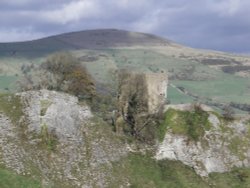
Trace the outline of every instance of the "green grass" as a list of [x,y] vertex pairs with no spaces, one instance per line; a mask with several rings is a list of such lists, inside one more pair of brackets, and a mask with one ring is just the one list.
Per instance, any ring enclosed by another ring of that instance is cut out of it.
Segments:
[[192,168],[185,165],[178,161],[174,161],[166,160],[157,161],[148,155],[134,154],[130,154],[124,158],[120,161],[113,164],[113,178],[110,182],[109,188],[114,188],[118,187],[126,182],[129,182],[131,188],[194,188],[250,188],[250,168],[234,168],[231,172],[223,173],[211,173],[208,178],[203,179],[195,173],[195,172]]
[[[203,188],[249,188],[250,182],[250,168],[234,168],[231,172],[223,173],[211,173],[207,179],[205,180],[196,174],[192,168],[185,165],[178,161],[173,161],[165,160],[157,161],[148,155],[134,154],[129,154],[128,156],[122,159],[118,162],[113,163],[112,173],[112,177],[109,181],[108,187],[113,188],[119,187],[123,184],[129,182],[131,188]],[[38,180],[28,177],[16,174],[6,169],[0,168],[0,188],[42,188],[41,184]],[[61,183],[59,181],[58,185]]]
[[[86,63],[86,65],[94,77],[99,81],[105,81],[109,82],[109,70],[115,70],[116,68],[124,68],[140,72],[159,72],[163,70],[171,72],[170,74],[177,75],[174,77],[170,77],[170,80],[174,85],[184,87],[190,92],[199,96],[201,101],[205,101],[209,98],[219,102],[225,102],[250,103],[249,95],[250,79],[248,78],[243,78],[228,74],[222,72],[209,67],[190,60],[180,59],[157,53],[157,51],[141,49],[111,49],[105,50],[95,51],[95,55],[101,54],[105,54],[108,58],[100,58],[99,61]],[[185,95],[177,91],[175,88],[169,87],[168,90],[168,97],[173,104],[179,104],[194,101],[191,97]],[[188,69],[193,66],[194,70],[189,73]],[[187,75],[182,78],[175,77],[183,74]]]
[[138,49],[108,49],[110,50],[105,50],[104,52],[110,55],[114,60],[119,68],[132,68],[133,70],[137,70],[149,72],[156,72],[162,70],[171,69],[176,69],[174,70],[178,72],[178,70],[182,69],[183,66],[193,64],[192,62],[180,59],[178,59],[158,53],[157,52],[152,50]]
[[250,168],[236,168],[231,171],[232,172],[222,173],[214,173],[210,174],[209,178],[211,183],[214,184],[214,187],[223,188],[250,188]]
[[130,188],[179,188],[198,188],[202,187],[204,188],[208,187],[204,181],[197,175],[195,173],[191,168],[184,165],[180,162],[176,161],[170,161],[166,160],[160,161],[156,161],[152,158],[147,155],[131,154],[126,158],[125,158],[120,162],[115,163],[113,171],[115,179],[109,187],[119,187],[123,179],[127,179],[130,183]]
[[159,72],[163,70],[167,71],[168,70],[172,70],[176,73],[181,72],[184,66],[190,66],[190,64],[197,64],[188,60],[178,59],[158,53],[152,50],[136,49],[108,49],[106,50],[91,50],[93,51],[86,50],[82,50],[74,52],[77,56],[88,55],[97,56],[101,54],[107,57],[99,57],[98,61],[92,62],[83,62],[90,72],[95,79],[101,82],[110,82],[110,70],[123,69],[127,69],[140,72]]
[[188,91],[201,97],[208,98],[210,98],[216,101],[221,102],[229,102],[246,103],[250,103],[249,93],[250,79],[248,78],[242,78],[231,75],[227,75],[223,74],[215,79],[212,79],[204,81],[173,81],[173,82],[176,86],[180,86],[185,88]]
[[33,179],[33,178],[20,175],[18,175],[8,170],[1,168],[0,169],[0,187],[3,188],[40,188],[42,187],[39,181]]
[[193,98],[182,93],[175,88],[171,86],[169,86],[167,92],[167,98],[170,102],[171,104],[190,103],[194,102]]
[[165,113],[165,117],[164,121],[160,126],[158,132],[158,137],[160,141],[164,141],[163,140],[167,130],[171,130],[174,134],[184,135],[188,136],[191,140],[198,141],[198,139],[204,135],[205,131],[205,130],[209,130],[211,127],[210,123],[208,120],[208,113],[201,110],[195,108],[195,110],[193,111],[180,111],[172,109],[170,109]]
[[57,140],[56,136],[51,133],[49,133],[48,126],[44,123],[41,127],[40,137],[41,137],[42,142],[40,143],[42,147],[47,149],[48,151],[52,152],[56,150]]
[[13,94],[0,94],[0,112],[4,113],[4,114],[10,118],[13,123],[17,123],[23,115],[23,106],[19,97]]
[[245,154],[247,151],[249,147],[249,142],[250,138],[242,137],[244,138],[237,136],[232,137],[234,138],[230,138],[228,147],[231,152],[235,155],[239,157],[242,161],[246,158]]
[[[90,56],[97,57],[97,60],[92,62],[82,62],[97,82],[114,85],[114,81],[116,76],[115,72],[118,69],[126,68],[130,70],[141,72],[160,72],[163,70],[169,73],[170,82],[177,86],[184,87],[188,91],[199,96],[201,102],[205,102],[209,98],[216,102],[223,102],[228,103],[232,102],[241,103],[246,103],[250,104],[249,91],[250,93],[250,78],[243,78],[224,73],[220,70],[216,70],[207,66],[188,59],[182,59],[168,55],[162,54],[153,49],[124,49],[90,50],[77,50],[72,52],[77,56]],[[181,93],[174,88],[170,87],[168,89],[168,97],[172,104],[179,104],[193,101],[192,98]],[[22,64],[34,62],[34,64],[38,64],[45,60],[42,58],[32,58],[28,56],[20,59],[16,57],[8,58],[0,58],[4,62],[8,62],[8,65],[12,67]],[[12,75],[6,74],[9,76],[0,76],[0,91],[4,91],[5,88],[10,88],[10,92],[15,86],[16,78],[13,72]],[[14,69],[19,75],[20,68],[18,66]],[[53,49],[58,47],[55,42]],[[190,67],[194,67],[194,69],[190,71]],[[179,75],[186,75],[183,77]]]

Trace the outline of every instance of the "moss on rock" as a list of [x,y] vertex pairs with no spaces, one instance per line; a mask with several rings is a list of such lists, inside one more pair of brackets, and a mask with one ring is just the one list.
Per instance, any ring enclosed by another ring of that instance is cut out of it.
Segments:
[[12,94],[0,94],[0,113],[4,113],[12,122],[13,123],[17,123],[24,114],[23,111],[23,105],[19,96]]
[[203,111],[200,109],[195,109],[192,111],[183,111],[172,109],[166,110],[164,122],[159,126],[158,133],[158,137],[160,141],[164,141],[163,140],[168,129],[169,130],[170,130],[175,134],[185,135],[192,140],[196,141],[205,134],[205,131],[208,131],[211,127],[211,125],[208,119],[209,114],[208,113],[208,112]]

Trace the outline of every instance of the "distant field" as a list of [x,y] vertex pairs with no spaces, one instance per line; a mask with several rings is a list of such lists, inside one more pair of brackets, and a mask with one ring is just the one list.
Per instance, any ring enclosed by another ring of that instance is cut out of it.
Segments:
[[0,74],[0,92],[7,92],[13,90],[15,87],[15,83],[17,79],[17,77],[15,76],[1,76]]
[[[111,84],[116,78],[116,71],[119,69],[126,69],[141,72],[165,72],[168,74],[170,82],[177,86],[185,88],[189,92],[198,96],[201,101],[206,101],[210,99],[214,102],[227,103],[233,102],[250,104],[250,78],[238,77],[232,74],[227,74],[219,69],[215,69],[191,59],[180,58],[178,55],[171,55],[172,51],[163,53],[162,49],[158,53],[157,49],[148,47],[146,48],[132,48],[88,50],[75,50],[71,52],[80,59],[97,82],[107,84]],[[0,72],[0,92],[6,92],[7,88],[11,91],[15,86],[15,82],[20,77],[15,76],[16,74],[21,75],[20,67],[24,64],[38,64],[45,60],[45,58],[20,58],[20,59],[12,57],[8,58],[0,58],[6,71],[10,70],[8,74]],[[186,103],[193,102],[195,99],[182,93],[175,88],[170,86],[168,89],[168,98],[172,104]],[[212,59],[212,53],[210,53],[208,58]],[[6,69],[6,65],[10,65],[8,70]]]
[[[226,74],[219,70],[216,70],[205,65],[199,64],[196,62],[166,56],[153,51],[137,49],[133,50],[129,49],[112,49],[108,50],[97,51],[96,54],[101,54],[106,57],[102,57],[96,62],[90,62],[86,63],[90,71],[91,72],[95,72],[94,77],[102,81],[109,80],[107,76],[110,76],[110,70],[115,70],[116,67],[120,69],[124,68],[136,71],[147,72],[157,72],[166,71],[170,76],[170,81],[177,86],[183,87],[191,93],[197,95],[202,98],[210,98],[219,102],[229,102],[246,103],[250,104],[250,79],[235,76],[230,74]],[[184,95],[174,88],[170,87],[168,89],[168,97],[173,104],[189,102],[194,101],[191,97]]]
[[171,104],[179,104],[190,103],[194,102],[193,98],[182,93],[175,88],[171,86],[169,86],[168,89],[167,93],[167,97]]
[[[193,76],[192,74],[196,74],[195,76],[202,78],[208,77],[207,67],[202,65],[197,64],[197,62],[193,62],[189,60],[184,60],[163,55],[151,50],[135,49],[110,49],[106,50],[97,50],[89,52],[85,50],[79,51],[75,53],[78,57],[86,56],[88,52],[90,57],[98,58],[97,60],[89,62],[83,62],[98,81],[104,82],[107,80],[105,75],[109,74],[110,70],[119,69],[127,69],[135,71],[144,72],[160,72],[164,71],[170,75],[177,75],[184,72],[184,73],[189,75],[189,76]],[[191,75],[189,71],[193,71]],[[198,67],[194,70],[193,67]]]
[[185,88],[188,91],[201,97],[208,98],[210,98],[216,101],[221,102],[230,102],[245,103],[250,104],[250,79],[248,78],[242,78],[230,75],[231,76],[225,75],[223,75],[223,76],[213,80],[201,81],[173,81],[173,82],[176,86],[180,86]]

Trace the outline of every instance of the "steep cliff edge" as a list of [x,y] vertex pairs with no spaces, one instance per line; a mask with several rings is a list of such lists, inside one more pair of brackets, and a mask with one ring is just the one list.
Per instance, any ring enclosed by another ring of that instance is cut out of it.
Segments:
[[165,124],[165,129],[166,133],[163,138],[161,143],[159,145],[156,155],[156,159],[161,160],[163,159],[178,160],[191,167],[196,171],[196,173],[202,176],[208,176],[209,173],[216,172],[227,172],[231,170],[235,167],[250,167],[250,118],[241,118],[233,120],[227,120],[212,111],[208,112],[204,111],[201,109],[189,109],[188,111],[184,104],[182,110],[179,104],[175,107],[173,106],[167,110],[165,120],[163,124]]
[[[111,126],[95,116],[84,102],[79,102],[76,97],[63,93],[45,90],[18,93],[14,95],[0,95],[0,188],[4,181],[1,174],[5,173],[3,177],[22,177],[26,187],[58,187],[62,188],[79,187],[147,187],[154,188],[161,187],[189,187],[196,188],[219,187],[248,187],[250,179],[249,160],[250,121],[246,118],[227,121],[217,114],[211,111],[197,109],[191,109],[187,106],[170,106],[165,114],[165,118],[159,128],[158,137],[159,141],[154,145],[150,145],[134,140],[130,137],[113,132]],[[6,186],[12,188],[21,186]],[[9,171],[14,172],[12,175]]]
[[43,186],[53,187],[57,186],[66,187],[82,187],[105,186],[107,179],[111,178],[111,162],[119,160],[121,156],[126,156],[127,152],[125,146],[120,140],[105,123],[93,116],[88,106],[79,104],[77,98],[67,94],[44,90],[39,91],[30,91],[11,96],[7,96],[5,101],[13,109],[18,108],[13,99],[20,100],[18,105],[22,105],[23,114],[20,119],[13,118],[15,114],[5,113],[1,113],[0,120],[0,146],[1,154],[0,158],[1,164],[7,168],[12,170],[19,174],[31,176],[35,178],[41,178]]

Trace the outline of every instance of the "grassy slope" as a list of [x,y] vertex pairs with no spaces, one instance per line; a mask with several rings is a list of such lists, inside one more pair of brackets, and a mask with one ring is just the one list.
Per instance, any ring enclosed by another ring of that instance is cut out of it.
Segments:
[[232,171],[228,173],[214,173],[210,174],[210,182],[216,186],[213,187],[224,188],[249,188],[250,186],[250,169],[244,168],[237,168]]
[[[250,182],[250,169],[237,168],[232,171],[228,173],[214,173],[210,174],[209,178],[203,179],[196,175],[193,169],[189,167],[184,165],[180,162],[176,161],[163,160],[157,162],[152,158],[147,155],[131,154],[127,157],[122,159],[118,162],[114,163],[112,172],[113,174],[113,178],[109,180],[109,188],[115,188],[128,183],[129,182],[131,188],[178,188],[239,188],[249,188]],[[38,188],[42,187],[40,182],[30,177],[18,175],[10,171],[0,167],[0,188]],[[57,187],[57,183],[53,186]],[[59,181],[58,185],[61,183]]]
[[[114,179],[110,182],[110,187],[117,187],[125,182],[129,182],[131,187],[138,188],[142,187],[147,188],[193,188],[197,187],[202,188],[250,188],[250,168],[234,168],[231,172],[223,173],[211,173],[208,177],[203,179],[196,174],[193,169],[185,165],[178,161],[172,161],[166,160],[156,161],[152,156],[145,154],[137,154],[133,153],[114,164],[113,175],[114,173]],[[169,109],[165,115],[165,120],[159,128],[159,138],[162,139],[167,129],[171,129],[174,134],[178,134],[187,135],[190,139],[195,140],[199,139],[200,140],[205,130],[209,130],[211,126],[208,120],[208,113],[200,110],[199,108],[195,108],[196,110],[192,112]],[[228,142],[233,144],[233,140]],[[240,152],[239,148],[235,149]],[[243,148],[243,144],[239,146]],[[237,143],[237,148],[239,144]]]
[[[170,187],[173,188],[205,188],[209,187],[222,188],[248,188],[250,180],[250,169],[235,169],[229,173],[214,173],[206,180],[201,179],[198,175],[196,175],[193,169],[182,164],[181,162],[168,160],[156,161],[149,155],[133,154],[128,155],[128,156],[113,164],[113,170],[112,168],[113,177],[109,180],[110,184],[109,187],[116,187],[127,182],[131,183],[131,187],[158,188]],[[198,139],[197,135],[202,135],[205,129],[209,129],[209,125],[207,125],[207,114],[206,112],[199,114],[198,113],[184,112],[170,110],[166,113],[166,117],[163,128],[166,125],[176,129],[172,130],[178,134],[188,134],[193,139]],[[17,175],[5,169],[0,168],[0,187],[7,188],[23,187],[26,188],[33,187],[31,188],[41,187],[38,181],[26,176]],[[10,98],[6,95],[2,95],[0,98],[0,111],[5,112],[14,122],[21,116],[21,105],[18,97],[12,96]],[[100,132],[105,135],[104,133],[106,128],[101,125],[96,127],[95,132]],[[192,129],[186,129],[188,120],[192,119],[194,123]],[[206,125],[204,129],[197,129],[194,125]],[[181,122],[179,127],[175,126],[177,120]],[[55,182],[55,186],[62,187],[59,186],[60,182]],[[175,117],[175,121],[171,121],[173,117]],[[16,109],[11,107],[16,106]]]
[[231,172],[227,173],[213,173],[207,178],[203,179],[196,174],[193,169],[189,167],[182,164],[181,162],[175,161],[164,160],[160,161],[156,161],[148,155],[130,154],[129,156],[114,164],[113,172],[114,178],[110,183],[109,187],[117,187],[125,182],[130,182],[130,187],[137,188],[197,188],[207,188],[211,187],[216,188],[249,188],[250,178],[250,169],[235,169]]
[[[210,68],[207,66],[189,60],[185,60],[163,55],[151,50],[135,49],[115,49],[111,50],[105,50],[95,52],[98,53],[106,54],[107,58],[100,58],[98,62],[98,66],[93,62],[85,63],[89,69],[97,79],[102,82],[109,79],[109,71],[118,68],[125,68],[138,71],[147,72],[160,72],[161,70],[170,71],[170,74],[174,74],[178,76],[184,74],[187,78],[184,77],[183,79],[171,77],[170,79],[170,83],[186,88],[189,92],[197,95],[201,98],[210,98],[219,102],[225,102],[250,103],[249,96],[250,78],[244,78],[224,73],[221,71]],[[174,104],[186,102],[191,102],[193,99],[170,87],[169,90],[169,98]],[[190,73],[188,69],[194,65],[194,71]],[[112,64],[111,67],[106,64]]]
[[211,126],[208,120],[208,113],[197,108],[197,109],[191,112],[189,111],[180,111],[172,109],[170,109],[165,113],[165,117],[164,121],[159,128],[158,133],[159,138],[161,141],[163,140],[167,130],[171,129],[174,134],[181,135],[187,135],[190,139],[195,141],[199,140],[199,138],[203,136],[205,132],[211,128]]
[[184,103],[182,104],[187,103],[191,103],[195,100],[193,98],[186,95],[182,93],[175,88],[171,86],[169,86],[168,89],[167,93],[167,97],[171,104],[178,104],[182,103],[180,104]]
[[[184,87],[190,92],[205,98],[208,97],[220,102],[231,102],[231,101],[250,104],[249,97],[250,78],[241,78],[214,70],[203,65],[199,65],[193,61],[180,59],[168,55],[156,53],[157,51],[140,49],[135,50],[127,49],[115,49],[109,50],[93,51],[93,55],[105,54],[107,57],[100,57],[96,62],[83,62],[98,81],[106,81],[111,79],[109,71],[118,68],[128,68],[133,70],[149,72],[155,72],[163,70],[170,70],[177,74],[185,71],[186,67],[192,65],[196,67],[193,77],[207,78],[206,81],[196,80],[189,81],[181,80],[169,80],[176,85]],[[210,175],[208,182],[206,182],[196,175],[193,170],[178,162],[168,161],[161,161],[157,162],[148,156],[135,155],[131,155],[114,165],[114,178],[111,182],[110,187],[117,187],[120,183],[125,181],[124,178],[131,182],[131,187],[179,187],[177,188],[186,187],[201,187],[199,188],[212,187],[208,185],[213,183],[213,187],[224,188],[248,188],[250,183],[250,169],[236,169],[229,173],[214,173]],[[39,187],[39,183],[29,178],[17,175],[0,168],[0,187],[33,187]],[[19,116],[19,108],[15,109],[12,108],[12,102],[18,104],[18,99],[11,100],[10,104],[3,95],[0,98],[0,109],[12,117],[14,122]],[[174,88],[169,87],[168,92],[168,97],[173,104],[191,102],[192,98],[186,96]],[[18,71],[13,71],[13,74],[4,75],[7,73],[0,73],[0,90],[1,92],[15,82],[15,75]],[[21,63],[28,62],[39,62],[39,59],[36,59],[36,54],[30,54],[27,51],[27,57],[32,57],[32,59],[22,59]],[[5,58],[5,61],[10,61],[16,63],[20,63],[14,58]],[[86,50],[75,53],[81,56],[83,52],[87,54],[90,52]]]
[[193,188],[208,187],[204,181],[197,175],[196,175],[192,169],[184,165],[179,162],[171,161],[163,160],[165,161],[156,161],[152,158],[146,155],[132,154],[115,164],[113,172],[116,180],[111,183],[110,187],[117,187],[124,179],[128,180],[133,188],[138,188],[142,187],[147,188],[167,188],[169,187],[174,188],[191,187]]
[[174,84],[185,88],[192,93],[202,97],[206,97],[216,100],[214,101],[225,102],[230,102],[232,101],[240,103],[246,103],[250,104],[249,92],[250,80],[246,78],[242,78],[231,75],[227,75],[222,73],[221,74],[217,79],[213,79],[204,81],[173,81]]
[[[145,49],[141,48],[135,49],[128,49],[124,48],[122,49],[96,50],[82,50],[74,51],[74,54],[79,57],[86,56],[97,57],[97,59],[89,62],[83,61],[87,68],[97,81],[106,83],[110,83],[114,76],[110,73],[114,72],[118,68],[125,68],[138,71],[147,72],[159,72],[163,70],[169,72],[169,75],[175,75],[178,77],[170,77],[170,83],[186,88],[186,90],[206,100],[206,98],[210,98],[217,102],[225,102],[250,103],[249,96],[250,78],[243,78],[228,74],[223,73],[222,71],[213,69],[188,59],[182,59],[175,55],[159,53],[154,49],[149,48]],[[15,78],[15,74],[21,75],[21,71],[16,68],[12,75],[5,76],[6,73],[0,73],[0,92],[6,91],[4,89],[12,85],[14,88]],[[170,87],[169,90],[169,99],[173,104],[189,102],[193,101],[193,99]],[[15,64],[19,63],[12,56],[11,58],[0,58],[0,60],[4,59],[4,62],[12,62],[11,67]],[[34,62],[35,64],[41,62],[41,58],[36,59],[26,59],[28,63]],[[26,61],[22,58],[20,60],[22,64]],[[191,67],[195,67],[193,71],[189,72]]]
[[18,175],[8,170],[1,168],[0,169],[0,187],[3,188],[40,188],[42,187],[39,181],[32,179],[34,178]]

